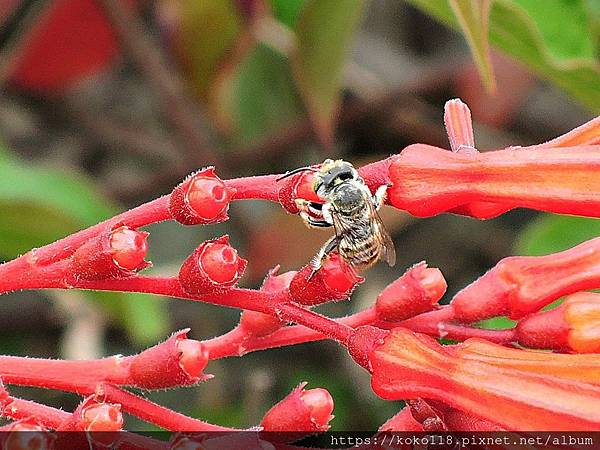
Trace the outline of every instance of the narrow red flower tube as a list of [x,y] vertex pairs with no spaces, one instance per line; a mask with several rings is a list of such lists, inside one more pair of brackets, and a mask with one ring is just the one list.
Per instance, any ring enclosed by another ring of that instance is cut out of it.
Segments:
[[224,183],[214,172],[214,167],[211,166],[200,170],[190,175],[172,191],[169,201],[169,209],[174,219],[185,225],[190,225],[216,223],[227,220],[230,201],[235,194],[235,190]]
[[415,144],[407,147],[392,160],[389,169],[389,177],[393,185],[388,191],[390,204],[419,217],[429,217],[472,202],[491,202],[558,213],[600,217],[600,178],[596,175],[600,169],[600,146],[590,145],[556,148],[551,151],[541,147],[512,148],[477,154],[453,153],[436,147],[420,144]]
[[199,341],[187,339],[188,328],[173,334],[169,339],[146,350],[130,358],[129,372],[131,384],[139,388],[148,389],[158,389],[176,386],[195,384],[211,377],[203,376],[202,373],[208,362],[208,353]]
[[313,432],[323,432],[329,429],[329,421],[333,418],[332,413],[334,406],[333,399],[327,390],[320,388],[305,390],[306,383],[303,383],[296,388],[286,397],[274,406],[266,413],[261,422],[264,431],[271,432],[288,432],[292,431]]
[[436,268],[428,268],[426,262],[420,262],[406,271],[402,276],[384,288],[377,298],[375,307],[378,319],[391,322],[404,320],[424,312],[432,310],[448,288],[446,282],[440,270]]
[[519,343],[527,347],[565,351],[571,351],[579,353],[600,353],[600,294],[588,292],[580,292],[567,297],[562,304],[551,310],[533,314],[520,321],[516,327]]
[[451,303],[456,319],[466,322],[472,322],[499,315],[508,315],[513,319],[518,319],[538,310],[565,295],[588,289],[600,288],[600,238],[595,238],[563,252],[542,256],[531,257],[519,256],[502,259],[493,269],[455,295]]
[[101,234],[90,240],[77,249],[71,257],[67,274],[70,282],[97,280],[112,278],[122,278],[131,277],[141,270],[150,266],[150,262],[144,260],[148,250],[147,238],[149,233],[137,230],[121,225],[114,228],[109,232]]
[[[274,316],[255,311],[243,310],[240,320],[240,327],[246,336],[259,337],[263,337],[272,333],[281,328],[283,324],[280,319]],[[289,289],[290,284],[297,272],[291,271],[278,275],[279,265],[269,272],[260,290],[267,293],[278,293]]]
[[182,287],[188,294],[195,295],[223,292],[235,286],[242,275],[247,265],[247,261],[239,257],[237,251],[229,245],[229,237],[225,235],[217,239],[203,242],[185,261],[180,269],[178,278]]
[[[426,398],[440,401],[474,416],[508,429],[521,430],[560,430],[587,431],[600,428],[600,412],[597,407],[600,401],[600,387],[595,385],[554,375],[550,376],[533,368],[514,369],[510,363],[499,359],[493,364],[479,358],[463,355],[463,345],[444,347],[431,338],[397,327],[385,337],[383,344],[375,347],[370,354],[372,369],[372,386],[375,393],[385,399],[392,400]],[[573,370],[577,363],[573,361]]]
[[364,281],[364,278],[356,274],[353,268],[349,265],[336,253],[331,253],[324,261],[321,268],[313,274],[314,270],[312,264],[308,264],[297,273],[292,280],[289,288],[291,298],[298,303],[311,306],[321,304],[330,301],[337,301],[345,299],[349,297],[356,286],[360,283]]

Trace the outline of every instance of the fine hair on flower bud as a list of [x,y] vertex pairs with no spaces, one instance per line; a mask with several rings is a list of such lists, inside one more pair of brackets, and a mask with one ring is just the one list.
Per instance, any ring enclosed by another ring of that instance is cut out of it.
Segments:
[[230,201],[235,193],[234,189],[228,187],[214,172],[214,167],[207,167],[190,175],[172,191],[169,201],[169,210],[174,219],[180,223],[186,225],[217,223],[227,220]]

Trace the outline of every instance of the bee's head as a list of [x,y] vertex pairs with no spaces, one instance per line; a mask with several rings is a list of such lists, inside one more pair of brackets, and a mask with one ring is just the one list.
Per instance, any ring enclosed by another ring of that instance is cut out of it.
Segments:
[[341,160],[335,160],[335,161],[328,159],[323,164],[315,179],[314,190],[319,196],[324,197],[327,192],[339,185],[345,182],[356,180],[358,179],[358,173],[351,163]]

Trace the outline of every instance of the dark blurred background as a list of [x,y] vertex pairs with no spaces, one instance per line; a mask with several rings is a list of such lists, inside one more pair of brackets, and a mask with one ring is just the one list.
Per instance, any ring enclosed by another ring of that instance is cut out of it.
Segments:
[[[444,101],[460,96],[472,109],[477,147],[482,151],[549,140],[592,118],[600,109],[600,65],[598,58],[599,0],[504,0],[494,2],[488,20],[495,94],[485,90],[492,72],[481,77],[453,10],[447,0],[128,0],[0,0],[0,259],[8,259],[170,191],[189,172],[212,163],[223,178],[284,171],[332,157],[346,159],[357,165],[384,158],[415,142],[448,148],[442,117]],[[239,312],[209,305],[132,294],[47,291],[3,295],[0,304],[0,353],[35,357],[92,358],[116,353],[133,354],[182,328],[191,326],[190,338],[205,339],[226,332],[237,323]],[[257,424],[265,411],[300,382],[329,389],[335,400],[334,430],[373,430],[399,409],[399,405],[377,399],[369,388],[369,377],[334,344],[324,341],[211,362],[206,370],[217,378],[198,387],[146,394],[149,398],[187,414],[224,425],[245,427]],[[421,259],[442,270],[450,288],[445,300],[507,255],[544,253],[562,249],[600,233],[599,222],[516,210],[488,222],[450,215],[418,220],[389,207],[381,214],[393,236],[398,254],[397,267],[375,266],[350,301],[319,309],[337,317],[371,305],[380,289]],[[300,219],[265,201],[232,204],[228,223],[192,228],[168,222],[149,227],[152,273],[175,274],[181,262],[203,240],[230,233],[233,244],[250,263],[242,285],[257,288],[269,269],[280,263],[284,272],[304,265],[328,237],[330,232],[307,229]],[[59,392],[11,387],[12,393],[71,410],[79,399]],[[485,46],[486,15],[470,3],[481,16],[465,31],[483,29],[473,40],[475,48]],[[150,430],[150,426],[130,419],[129,428]],[[506,325],[501,319],[488,326]]]

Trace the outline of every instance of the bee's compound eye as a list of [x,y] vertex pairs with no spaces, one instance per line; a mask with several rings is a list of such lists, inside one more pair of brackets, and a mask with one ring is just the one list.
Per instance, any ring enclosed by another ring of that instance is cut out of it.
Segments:
[[338,175],[338,178],[344,181],[353,179],[355,178],[353,173],[351,172],[343,172]]

